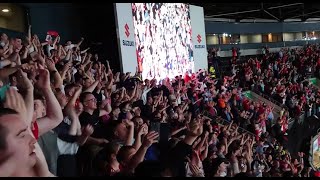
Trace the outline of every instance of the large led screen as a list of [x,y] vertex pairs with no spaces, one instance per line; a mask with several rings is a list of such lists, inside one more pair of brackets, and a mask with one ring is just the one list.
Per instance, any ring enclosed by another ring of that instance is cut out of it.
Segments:
[[194,72],[194,61],[193,57],[192,32],[189,5],[181,3],[131,3],[132,11],[135,41],[135,45],[137,57],[137,63],[139,71],[142,72],[143,79],[150,79],[154,78],[158,80],[166,78],[173,78],[178,75],[182,75],[187,72],[191,73]]

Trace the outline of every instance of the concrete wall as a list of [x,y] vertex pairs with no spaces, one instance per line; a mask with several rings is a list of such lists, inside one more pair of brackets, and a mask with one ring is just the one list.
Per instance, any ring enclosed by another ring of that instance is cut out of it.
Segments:
[[5,17],[0,17],[0,27],[5,28],[7,28],[7,21]]
[[221,22],[217,22],[205,21],[206,31],[207,34],[221,33],[236,34],[263,34],[272,33],[293,32],[312,31],[316,31],[320,29],[320,23],[318,22],[295,22],[273,23],[235,23]]
[[24,32],[25,30],[26,22],[25,24],[26,17],[25,12],[23,8],[16,5],[12,5],[11,7],[10,5],[11,10],[15,13],[11,16],[6,18],[6,27],[12,30],[20,32]]

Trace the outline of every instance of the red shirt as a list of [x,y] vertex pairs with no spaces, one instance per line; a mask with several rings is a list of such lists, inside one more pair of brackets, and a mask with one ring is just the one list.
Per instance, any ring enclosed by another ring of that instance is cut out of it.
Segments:
[[212,107],[208,107],[208,111],[211,116],[216,116],[217,114],[216,110]]
[[288,56],[286,54],[283,58],[283,61],[285,64],[288,58]]
[[37,122],[36,121],[33,123],[33,127],[32,132],[36,140],[38,140],[39,136],[39,130]]
[[239,95],[236,95],[236,101],[240,101],[241,99]]
[[226,107],[225,100],[221,98],[219,99],[218,100],[218,106],[223,109]]
[[256,65],[257,69],[260,69],[261,67],[261,65],[259,61],[256,61]]
[[263,114],[265,111],[265,109],[263,107],[259,107],[258,112],[259,114]]
[[191,79],[191,77],[186,74],[184,79],[187,84]]
[[243,100],[243,106],[246,111],[248,111],[250,107],[249,100],[245,100],[244,102]]
[[235,57],[237,56],[237,53],[235,49],[233,49],[232,52],[232,56]]

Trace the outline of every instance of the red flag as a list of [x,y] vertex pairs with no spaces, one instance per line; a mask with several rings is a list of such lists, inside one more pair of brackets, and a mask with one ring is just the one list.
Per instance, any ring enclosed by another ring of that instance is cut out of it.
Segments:
[[47,30],[47,35],[56,36],[60,35],[59,34],[59,33],[55,31],[49,30],[48,32]]

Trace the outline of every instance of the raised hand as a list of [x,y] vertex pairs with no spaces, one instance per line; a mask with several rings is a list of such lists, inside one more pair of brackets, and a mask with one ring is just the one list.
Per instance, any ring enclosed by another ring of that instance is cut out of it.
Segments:
[[298,152],[298,156],[301,158],[303,158],[304,154],[303,152]]
[[138,133],[140,135],[144,135],[148,133],[148,127],[146,123],[142,124],[139,128]]
[[6,96],[5,100],[4,105],[5,108],[9,108],[14,110],[18,112],[23,118],[27,117],[27,110],[25,104],[25,103],[22,97],[14,88],[11,88],[6,91]]
[[92,125],[89,124],[87,125],[83,128],[82,129],[82,134],[86,135],[84,136],[89,136],[93,134],[94,130],[94,127],[93,129]]
[[66,112],[66,114],[70,116],[75,117],[75,119],[79,117],[78,116],[76,108],[76,101],[79,97],[82,91],[82,87],[81,85],[77,85],[79,86],[75,87],[75,91],[73,95],[72,96],[72,97],[67,104],[65,108]]
[[33,89],[33,85],[32,83],[27,76],[27,73],[23,72],[20,68],[18,71],[18,77],[20,78],[17,78],[18,84],[24,89]]
[[[64,65],[63,68],[63,72],[67,72],[71,67],[72,65],[70,60],[69,62]],[[84,66],[80,66],[81,70],[85,71],[84,70]]]
[[192,136],[200,136],[202,134],[203,130],[203,125],[199,120],[195,120],[191,122],[188,125],[188,133]]
[[56,69],[54,61],[50,59],[48,59],[47,58],[46,63],[48,70],[52,72],[52,71],[56,71]]
[[158,139],[159,135],[157,132],[153,131],[149,132],[144,138],[142,144],[142,146],[146,147],[150,147],[152,144],[157,142],[157,137]]
[[126,119],[122,121],[127,127],[128,127],[132,126],[133,128],[134,124],[131,120]]
[[75,88],[75,96],[78,96],[79,97],[82,91],[82,87],[83,89],[82,85],[77,85]]
[[36,83],[36,85],[38,88],[45,89],[50,89],[50,75],[48,70],[44,69],[38,69],[39,74],[39,78]]
[[191,171],[193,175],[193,177],[204,177],[203,174],[198,166],[191,163],[189,163],[189,166]]

